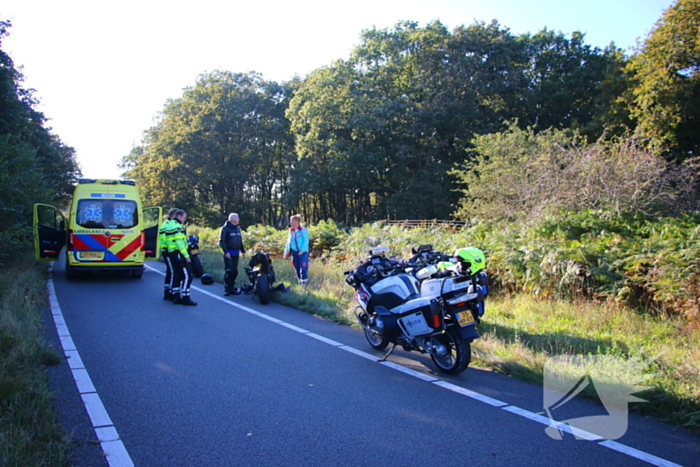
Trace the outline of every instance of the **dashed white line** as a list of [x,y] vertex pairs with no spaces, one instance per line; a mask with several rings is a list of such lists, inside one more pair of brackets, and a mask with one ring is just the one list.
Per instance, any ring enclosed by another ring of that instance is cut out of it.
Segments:
[[[395,363],[385,361],[378,357],[322,336],[234,302],[194,286],[193,288],[206,295],[225,303],[310,337],[371,361],[377,362],[384,366],[417,378],[443,388],[463,395],[522,417],[547,425],[555,424],[560,429],[576,435],[580,438],[590,441],[595,441],[603,439],[599,436],[567,425],[496,399],[405,367]],[[681,467],[683,466],[614,441],[607,440],[596,444],[660,467]],[[165,275],[161,271],[148,265],[144,266],[157,274]]]
[[49,277],[47,283],[49,302],[54,322],[64,354],[89,417],[107,461],[111,467],[135,467],[108,414],[95,388],[72,339],[57,299],[53,283],[51,266],[49,270]]

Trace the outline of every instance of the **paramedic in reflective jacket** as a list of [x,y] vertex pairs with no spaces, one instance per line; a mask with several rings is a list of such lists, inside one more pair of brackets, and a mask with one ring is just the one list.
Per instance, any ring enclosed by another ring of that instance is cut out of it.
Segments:
[[235,288],[235,283],[238,273],[238,263],[241,256],[245,257],[245,249],[243,243],[242,235],[239,223],[239,216],[235,213],[230,213],[228,220],[221,229],[220,234],[220,240],[219,244],[224,256],[225,275],[224,279],[225,285],[225,291],[223,295],[240,294],[240,289]]

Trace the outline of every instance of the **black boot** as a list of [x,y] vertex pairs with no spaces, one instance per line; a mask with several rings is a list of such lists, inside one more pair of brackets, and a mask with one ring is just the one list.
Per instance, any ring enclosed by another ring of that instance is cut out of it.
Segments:
[[172,301],[174,297],[173,298],[173,294],[169,291],[171,290],[165,290],[164,294],[163,299],[167,301]]
[[190,296],[186,296],[180,300],[180,302],[182,305],[191,306],[197,306],[197,303],[192,300]]
[[228,286],[225,286],[224,296],[228,296],[232,294],[231,293],[230,290]]

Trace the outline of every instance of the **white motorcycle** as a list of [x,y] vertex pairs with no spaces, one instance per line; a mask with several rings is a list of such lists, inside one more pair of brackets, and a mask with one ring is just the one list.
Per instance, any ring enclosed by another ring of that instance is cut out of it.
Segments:
[[[441,271],[435,266],[424,267],[417,271],[408,263],[401,263],[384,255],[386,248],[373,248],[368,259],[353,271],[347,271],[346,282],[354,288],[357,305],[355,314],[364,331],[369,344],[377,350],[384,350],[390,343],[394,345],[384,358],[388,357],[397,345],[401,345],[406,351],[416,351],[429,354],[440,371],[450,374],[458,374],[466,369],[471,359],[471,342],[480,337],[475,325],[479,319],[479,304],[485,298],[482,289],[478,287],[472,275]],[[407,268],[414,270],[407,273]]]

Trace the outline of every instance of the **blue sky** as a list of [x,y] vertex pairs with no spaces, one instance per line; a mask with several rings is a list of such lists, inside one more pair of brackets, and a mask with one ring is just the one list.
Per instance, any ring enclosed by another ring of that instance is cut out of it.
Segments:
[[25,75],[24,87],[35,89],[40,109],[49,119],[54,132],[67,144],[75,148],[85,177],[119,177],[118,161],[138,143],[168,99],[181,96],[183,88],[194,85],[198,75],[218,69],[236,72],[258,71],[268,80],[284,81],[298,75],[302,77],[317,68],[348,57],[363,29],[392,27],[400,20],[416,21],[423,25],[435,19],[450,27],[495,19],[516,34],[538,31],[545,27],[568,34],[577,30],[586,34],[586,43],[602,48],[612,42],[627,51],[648,34],[672,0],[356,0],[352,3],[315,0],[222,1],[142,0],[103,1],[85,0],[4,0],[0,10],[0,18],[14,24],[2,46]]

